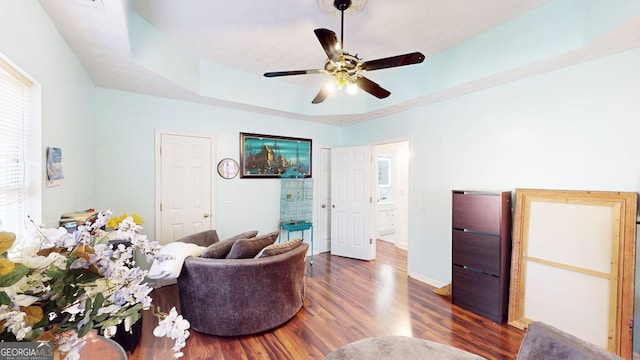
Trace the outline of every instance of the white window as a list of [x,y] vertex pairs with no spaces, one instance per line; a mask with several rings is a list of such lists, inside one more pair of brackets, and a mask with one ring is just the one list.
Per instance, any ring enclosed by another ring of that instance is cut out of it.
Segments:
[[40,179],[42,165],[40,151],[41,147],[40,128],[39,113],[34,109],[39,109],[39,87],[6,59],[0,55],[0,218],[2,230],[14,232],[20,235],[29,230],[28,219],[27,215],[33,216],[36,222],[41,222],[41,193],[42,183]]

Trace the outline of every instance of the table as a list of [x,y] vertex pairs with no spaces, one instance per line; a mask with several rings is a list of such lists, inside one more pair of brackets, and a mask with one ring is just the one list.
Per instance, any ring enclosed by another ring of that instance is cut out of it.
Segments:
[[[310,230],[311,238],[310,236],[311,254],[311,258],[310,265],[314,264],[313,263],[314,248],[313,237],[313,226],[312,222],[298,221],[300,222],[289,222],[280,224],[281,230],[287,231],[287,241],[291,240],[290,239],[290,233],[293,232],[300,231],[303,239],[304,239],[304,230]],[[280,232],[278,243],[282,235]]]

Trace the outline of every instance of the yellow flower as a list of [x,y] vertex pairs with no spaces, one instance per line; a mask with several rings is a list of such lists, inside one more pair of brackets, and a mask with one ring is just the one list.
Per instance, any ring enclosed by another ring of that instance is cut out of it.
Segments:
[[[124,217],[117,217],[113,216],[109,218],[106,224],[106,227],[114,228],[118,227],[118,226]],[[126,213],[122,215],[125,215],[126,217]]]
[[15,234],[10,232],[0,231],[0,254],[4,253],[12,247],[14,242],[16,238]]
[[138,214],[134,213],[130,215],[126,214],[128,213],[124,213],[119,216],[114,216],[110,217],[106,224],[107,227],[116,228],[118,227],[120,223],[128,217],[131,216],[133,220],[136,224],[140,225],[143,221],[142,217]]
[[15,263],[12,261],[8,259],[4,258],[0,258],[0,276],[3,276],[9,274],[13,271],[15,267]]
[[37,323],[43,319],[43,311],[41,307],[37,306],[28,306],[26,307],[21,307],[21,311],[27,314],[26,315],[24,319],[24,320],[27,325],[32,325]]
[[139,225],[142,224],[143,220],[141,216],[138,214],[134,213],[131,215],[134,222]]

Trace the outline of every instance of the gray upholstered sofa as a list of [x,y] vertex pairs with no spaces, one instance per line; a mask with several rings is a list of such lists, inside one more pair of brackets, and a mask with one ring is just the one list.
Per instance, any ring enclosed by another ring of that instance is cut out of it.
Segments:
[[[447,345],[423,339],[400,336],[382,336],[384,337],[367,338],[348,344],[333,351],[326,356],[324,360],[418,360],[427,359],[450,360],[486,360],[484,357]],[[528,328],[517,355],[517,360],[621,360],[623,359],[596,346],[542,322],[532,322]]]
[[[305,259],[309,244],[299,242],[292,250],[267,257],[238,259],[222,258],[186,257],[181,272],[177,280],[179,292],[181,313],[190,323],[193,330],[208,334],[222,336],[236,336],[257,333],[274,328],[290,320],[302,308],[305,291]],[[195,239],[188,239],[203,245],[208,245],[215,235],[211,233],[197,235]],[[216,234],[214,242],[218,242]]]
[[517,360],[537,360],[552,359],[575,360],[621,360],[623,359],[614,354],[547,324],[538,321],[530,323],[518,353]]

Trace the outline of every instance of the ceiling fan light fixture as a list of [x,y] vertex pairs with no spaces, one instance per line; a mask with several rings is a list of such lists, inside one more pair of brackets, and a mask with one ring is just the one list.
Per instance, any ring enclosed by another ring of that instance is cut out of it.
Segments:
[[354,82],[349,82],[347,85],[347,93],[350,95],[355,95],[357,92],[358,87],[357,86]]
[[350,77],[346,72],[342,71],[337,73],[336,73],[334,77],[334,81],[336,82],[337,86],[338,89],[342,89],[350,83],[352,82]]
[[336,83],[335,79],[331,79],[331,80],[327,82],[325,86],[325,90],[330,93],[333,93],[336,89]]

